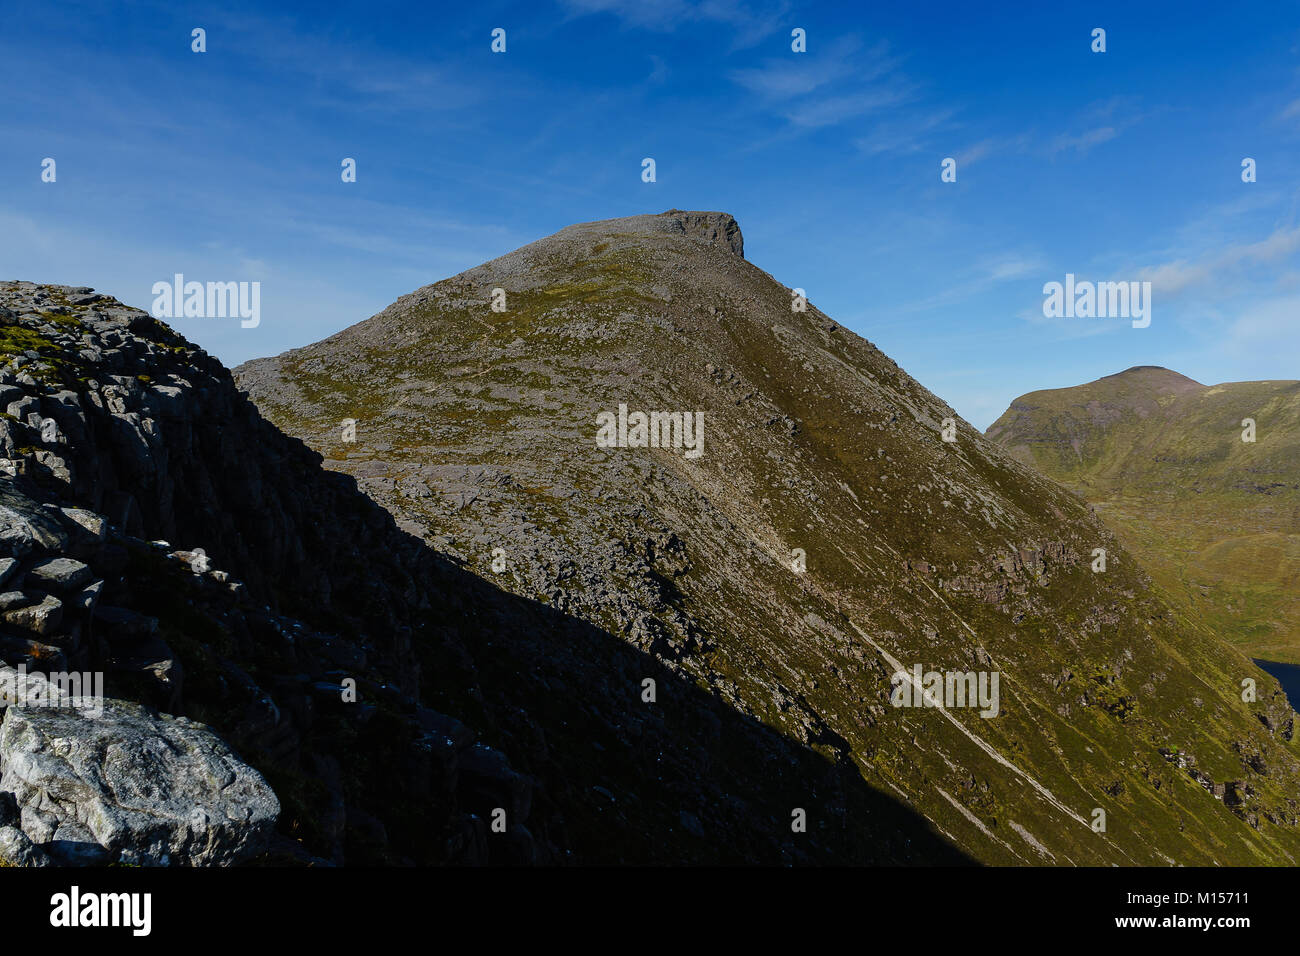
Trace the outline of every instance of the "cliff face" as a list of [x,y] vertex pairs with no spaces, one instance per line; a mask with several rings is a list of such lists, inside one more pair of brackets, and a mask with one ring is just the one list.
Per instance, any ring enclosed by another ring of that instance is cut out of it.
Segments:
[[[969,857],[996,863],[1293,863],[1300,843],[1295,826],[1300,769],[1291,741],[1291,714],[1274,681],[1196,622],[1179,622],[1126,552],[1076,497],[1009,457],[880,352],[747,262],[725,213],[672,213],[578,225],[400,299],[378,315],[310,347],[242,365],[234,374],[268,418],[321,453],[328,468],[351,476],[409,532],[514,594],[617,641],[740,721],[821,756],[836,783],[773,800],[760,832],[788,831],[791,808],[805,808],[818,836],[852,859],[932,859],[913,835],[908,853],[875,853],[852,840],[880,830],[843,801],[859,790],[895,797]],[[915,669],[999,676],[1002,696],[995,717],[968,707],[895,707],[895,673]],[[751,790],[737,777],[712,801],[687,785],[663,816],[711,840],[734,800],[768,800],[776,778]],[[632,774],[601,788],[639,826],[660,825],[636,803],[650,784]],[[580,702],[632,678],[574,664],[591,683],[562,682],[559,696]],[[503,634],[481,666],[512,660],[529,636]],[[602,808],[582,803],[564,813],[572,838]],[[675,755],[702,740],[694,730],[669,745]],[[1259,700],[1242,700],[1243,679],[1259,683]],[[812,845],[785,835],[785,853]],[[661,442],[636,429],[642,414]],[[540,700],[557,697],[548,677]],[[660,704],[642,715],[676,713]],[[355,441],[339,425],[354,420]]]
[[693,212],[674,209],[655,216],[635,216],[589,223],[580,223],[565,227],[553,239],[574,241],[588,239],[598,240],[609,235],[678,236],[692,239],[727,250],[744,259],[743,235],[735,218],[725,212]]

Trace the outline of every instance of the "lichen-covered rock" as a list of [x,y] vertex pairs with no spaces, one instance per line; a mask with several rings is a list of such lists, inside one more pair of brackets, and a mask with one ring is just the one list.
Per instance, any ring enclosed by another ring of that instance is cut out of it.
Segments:
[[38,846],[17,826],[0,826],[0,865],[19,867],[43,867],[53,865],[49,856]]
[[[280,811],[279,800],[261,775],[238,758],[208,727],[185,719],[158,714],[137,704],[109,700],[97,716],[92,709],[9,707],[0,730],[0,790],[11,792],[21,811],[24,831],[35,844],[95,843],[116,860],[144,865],[225,865],[243,862],[264,852]],[[90,839],[68,839],[69,832]]]

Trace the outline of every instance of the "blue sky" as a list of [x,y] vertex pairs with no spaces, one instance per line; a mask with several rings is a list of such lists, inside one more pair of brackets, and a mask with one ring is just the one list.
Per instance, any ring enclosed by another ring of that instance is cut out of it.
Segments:
[[[1163,364],[1205,382],[1300,377],[1300,10],[1289,3],[870,4],[661,0],[536,0],[530,3],[301,5],[148,3],[94,4],[9,2],[0,42],[0,277],[93,286],[148,310],[153,283],[183,271],[188,279],[262,282],[262,324],[249,330],[232,319],[174,319],[173,326],[230,364],[312,342],[373,314],[401,295],[576,222],[675,208],[727,210],[742,223],[748,259],[881,348],[981,429],[1023,391],[1081,383],[1138,364]],[[1043,283],[1078,278],[1152,282],[1152,325],[1135,330],[1126,319],[1043,318]],[[357,159],[357,183],[340,182],[342,158]],[[192,28],[207,30],[207,53],[190,52]],[[957,182],[939,181],[943,158],[957,158]],[[1242,158],[1256,159],[1258,182],[1242,183]],[[642,158],[656,159],[657,182],[641,182]],[[489,50],[494,27],[506,29],[506,53]],[[57,182],[41,182],[43,158],[57,160]],[[806,30],[807,53],[791,52],[793,28]],[[1106,29],[1106,53],[1091,52],[1093,28]]]

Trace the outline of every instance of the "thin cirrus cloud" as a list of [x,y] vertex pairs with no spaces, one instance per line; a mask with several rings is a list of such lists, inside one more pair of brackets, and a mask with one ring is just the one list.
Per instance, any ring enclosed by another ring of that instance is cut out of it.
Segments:
[[602,14],[612,15],[628,27],[670,33],[690,24],[713,23],[732,29],[732,49],[742,49],[756,44],[780,28],[791,7],[785,2],[751,4],[740,0],[706,0],[694,3],[683,0],[658,0],[648,3],[637,0],[560,0],[560,6],[572,18]]
[[1223,284],[1237,275],[1241,269],[1254,265],[1265,265],[1286,260],[1300,251],[1300,227],[1276,229],[1264,239],[1253,242],[1232,244],[1211,255],[1197,259],[1179,258],[1139,270],[1140,280],[1152,282],[1153,290],[1172,297],[1193,289]]
[[1094,148],[1117,139],[1124,131],[1138,124],[1146,117],[1139,109],[1139,102],[1134,96],[1118,95],[1105,100],[1091,103],[1079,111],[1076,118],[1078,126],[1083,127],[1081,131],[1067,130],[1058,134],[1045,144],[1044,152],[1050,157],[1068,153],[1085,154]]
[[793,125],[806,128],[815,128],[837,125],[850,119],[891,107],[902,105],[911,97],[907,89],[868,89],[836,96],[832,96],[803,102],[783,111],[782,115]]
[[1023,136],[1003,139],[994,137],[980,140],[970,146],[958,151],[955,155],[959,168],[966,168],[978,161],[1011,149],[1022,149],[1027,139]]
[[767,58],[760,66],[733,70],[729,75],[732,80],[754,94],[771,100],[783,100],[811,93],[820,88],[846,80],[855,76],[861,81],[869,81],[892,68],[894,62],[881,55],[886,51],[883,45],[878,45],[869,67],[865,70],[855,67],[854,58],[863,45],[859,37],[849,36],[835,41],[825,52],[815,57]]
[[944,109],[932,113],[915,115],[903,120],[887,120],[874,127],[868,135],[854,139],[853,144],[863,155],[869,157],[912,154],[928,150],[939,156],[951,156],[957,160],[958,169],[966,169],[976,162],[995,156],[1025,152],[1032,142],[1029,134],[986,136],[953,151],[952,144],[970,136],[965,130],[968,124],[956,122],[956,110]]
[[1000,281],[1017,278],[1041,272],[1043,265],[1040,259],[1034,258],[1012,257],[995,261],[987,270],[989,281]]
[[905,118],[882,121],[875,125],[867,135],[855,138],[852,143],[859,151],[868,156],[914,153],[931,147],[932,135],[950,127],[956,111],[946,108],[926,113],[915,113]]
[[962,281],[918,300],[899,304],[895,307],[899,312],[912,313],[922,313],[967,302],[989,291],[1000,284],[1043,273],[1043,262],[1036,256],[1010,253],[1005,255],[980,261],[968,270],[968,277]]
[[1088,130],[1079,134],[1061,134],[1051,140],[1047,147],[1047,152],[1053,155],[1066,152],[1072,152],[1084,153],[1096,146],[1114,139],[1119,135],[1119,130],[1113,126],[1103,126]]
[[882,41],[865,50],[859,37],[851,35],[834,42],[826,51],[815,58],[770,58],[758,66],[733,70],[728,77],[793,126],[807,129],[834,126],[858,117],[905,104],[915,98],[917,89],[898,72],[900,59],[892,55],[888,44]]
[[310,21],[287,14],[243,12],[224,16],[210,34],[209,43],[213,49],[228,49],[250,67],[248,83],[271,89],[286,84],[307,95],[302,99],[319,108],[353,110],[361,107],[370,116],[433,112],[446,113],[473,107],[484,99],[483,85],[464,81],[462,68],[468,60],[467,54],[449,62],[444,56],[433,66],[427,57],[397,53],[350,35],[342,36],[313,30]]
[[1300,336],[1295,335],[1297,319],[1300,314],[1300,296],[1292,295],[1267,299],[1252,305],[1230,324],[1222,340],[1222,348],[1231,358],[1250,360],[1264,354],[1278,355],[1294,364],[1300,364]]

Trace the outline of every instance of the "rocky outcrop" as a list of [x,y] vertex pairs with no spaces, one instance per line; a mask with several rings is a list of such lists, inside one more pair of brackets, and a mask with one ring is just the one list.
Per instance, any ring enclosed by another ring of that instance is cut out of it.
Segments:
[[[103,674],[107,694],[157,709],[153,717],[112,704],[113,721],[64,726],[67,740],[82,743],[129,732],[134,742],[185,741],[200,725],[171,720],[188,714],[210,724],[274,783],[286,801],[281,827],[267,848],[266,794],[250,789],[245,838],[235,834],[239,789],[228,790],[231,806],[212,804],[202,833],[167,807],[195,796],[153,777],[167,765],[115,758],[99,775],[164,802],[148,810],[167,822],[161,835],[133,831],[129,816],[146,808],[111,809],[93,774],[82,794],[57,796],[83,769],[72,764],[36,780],[20,767],[46,767],[46,753],[4,755],[0,771],[42,815],[62,799],[66,819],[24,814],[28,829],[0,830],[6,859],[34,865],[47,857],[50,840],[86,851],[58,856],[64,862],[103,860],[105,852],[157,862],[235,863],[263,850],[283,862],[480,862],[528,859],[543,851],[526,840],[532,781],[526,773],[465,774],[465,810],[458,805],[460,754],[477,766],[476,734],[418,699],[422,662],[412,643],[440,589],[427,584],[437,557],[406,536],[347,479],[320,471],[319,457],[262,420],[221,365],[146,314],[82,288],[0,283],[0,660],[30,670],[33,683],[44,673]],[[486,814],[498,806],[514,807],[514,844],[484,840]],[[11,710],[15,745],[30,746],[48,715]],[[79,839],[54,838],[61,826]],[[406,807],[434,802],[417,815]]]
[[[13,794],[20,812],[21,831],[56,863],[120,862],[141,865],[228,865],[242,862],[265,853],[281,806],[262,776],[242,761],[208,728],[188,720],[157,714],[139,705],[116,701],[95,702],[79,697],[57,706],[9,706],[0,729],[0,790]],[[8,851],[24,863],[25,847],[9,845]]]
[[628,234],[653,235],[657,234],[682,236],[721,246],[739,257],[744,258],[743,236],[738,223],[729,213],[711,211],[705,212],[674,209],[655,216],[634,216],[572,225],[558,232],[554,239],[569,239],[583,237],[606,238],[612,235]]

